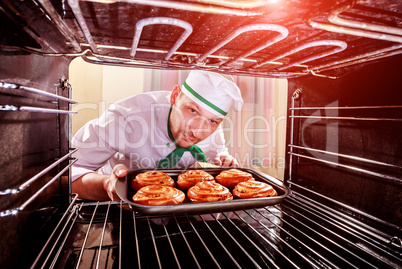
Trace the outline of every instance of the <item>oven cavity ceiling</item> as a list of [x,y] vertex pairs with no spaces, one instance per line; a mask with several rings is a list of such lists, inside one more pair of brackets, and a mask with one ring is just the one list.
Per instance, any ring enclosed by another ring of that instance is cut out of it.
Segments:
[[226,1],[210,0],[186,1],[137,0],[64,0],[27,0],[23,1],[3,0],[0,5],[1,23],[8,26],[1,28],[1,54],[34,53],[52,56],[82,57],[85,61],[101,64],[153,68],[178,69],[183,68],[208,70],[239,75],[245,74],[278,78],[289,78],[311,75],[330,77],[340,76],[349,70],[378,59],[402,53],[402,2],[398,0],[329,1],[319,0],[310,1],[292,0],[260,0]]

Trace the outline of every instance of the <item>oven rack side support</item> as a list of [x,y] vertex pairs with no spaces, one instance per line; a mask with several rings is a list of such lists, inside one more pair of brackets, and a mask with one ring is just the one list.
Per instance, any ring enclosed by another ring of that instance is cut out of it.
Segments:
[[[299,89],[294,92],[290,102],[289,114],[290,126],[288,153],[290,166],[289,167],[288,183],[291,191],[290,202],[298,197],[301,209],[306,204],[318,205],[324,211],[323,215],[331,216],[335,215],[346,222],[344,228],[358,237],[362,242],[356,247],[371,249],[379,248],[373,253],[384,253],[391,256],[391,260],[396,261],[401,248],[401,227],[377,216],[371,212],[364,212],[364,209],[354,208],[352,202],[338,200],[340,196],[339,192],[342,188],[335,191],[328,190],[325,171],[328,169],[335,170],[342,175],[346,172],[352,180],[357,178],[363,182],[370,180],[384,184],[393,190],[401,189],[402,185],[401,173],[402,169],[398,162],[398,158],[374,158],[367,157],[364,150],[359,154],[353,154],[353,149],[358,153],[360,148],[353,144],[338,148],[338,150],[323,150],[322,146],[328,138],[322,137],[322,132],[317,134],[317,130],[323,130],[332,122],[343,124],[342,128],[354,128],[361,123],[371,126],[371,122],[377,126],[400,126],[402,121],[400,117],[402,110],[402,105],[371,105],[349,106],[295,106],[295,102],[301,95],[301,90]],[[314,139],[323,139],[312,145],[312,140],[301,140],[303,130],[297,131],[297,125],[312,119],[316,125],[314,130],[308,131],[315,134]],[[363,220],[358,226],[354,224],[358,219]],[[375,258],[379,260],[382,254],[374,254]],[[379,227],[387,227],[387,232],[383,232]],[[302,168],[302,175],[294,172]],[[352,152],[347,154],[341,151],[346,149]],[[320,174],[311,174],[319,168]],[[329,178],[336,182],[336,175]],[[311,102],[303,100],[299,105]],[[345,116],[349,113],[359,116]],[[346,185],[344,191],[350,191]],[[369,226],[376,222],[376,227]],[[303,142],[297,142],[297,137]],[[393,205],[398,206],[398,200]],[[331,112],[337,114],[332,117]],[[338,187],[337,182],[332,185]],[[337,221],[328,221],[329,224]],[[356,184],[350,180],[351,185]],[[381,132],[381,138],[385,139]],[[382,199],[381,194],[377,198]],[[385,160],[396,160],[391,162]],[[338,116],[337,112],[343,115]]]
[[[389,175],[382,172],[378,172],[360,167],[327,160],[323,156],[333,156],[347,160],[357,161],[361,164],[365,163],[368,164],[372,164],[378,167],[392,168],[397,171],[402,171],[402,167],[394,164],[378,161],[360,156],[356,156],[349,154],[343,154],[339,152],[335,152],[306,146],[297,145],[294,141],[294,119],[315,119],[325,121],[364,121],[387,122],[393,122],[398,123],[402,122],[402,118],[395,117],[391,118],[387,117],[373,117],[339,116],[295,115],[295,111],[319,111],[323,110],[328,111],[328,110],[345,111],[359,111],[392,110],[402,110],[402,106],[397,105],[387,106],[362,106],[340,107],[334,107],[330,106],[322,107],[294,107],[294,98],[292,98],[292,107],[290,108],[291,114],[289,117],[291,120],[291,135],[289,147],[290,162],[292,163],[292,156],[306,159],[350,170],[368,175],[377,177],[392,183],[400,185],[402,184],[402,180],[399,176]],[[319,153],[323,155],[322,157],[313,156],[309,156],[305,154],[295,153],[293,149],[303,150],[310,153]],[[290,164],[290,172],[292,166]]]
[[[7,208],[0,212],[0,217],[11,216],[19,213],[25,210],[27,206],[33,203],[39,196],[44,194],[46,189],[53,185],[53,183],[60,179],[63,174],[70,169],[70,168],[77,160],[71,156],[78,150],[67,150],[68,152],[64,154],[64,156],[57,157],[56,160],[36,173],[27,180],[18,186],[16,187],[0,190],[0,196],[7,198],[5,199],[11,198],[16,200],[26,194],[27,198],[23,199],[20,206],[13,208]],[[15,83],[0,81],[0,87],[4,89],[6,93],[10,93],[14,94],[14,92],[21,91],[24,97],[26,93],[42,97],[47,97],[52,99],[48,101],[44,101],[57,106],[54,108],[34,107],[22,105],[18,106],[10,105],[0,105],[0,113],[13,112],[11,113],[22,111],[29,113],[38,113],[57,114],[56,123],[57,130],[60,130],[60,115],[68,115],[78,113],[71,110],[71,104],[77,103],[76,101],[58,94],[58,90],[69,90],[68,95],[66,96],[71,96],[71,86],[68,82],[68,80],[63,77],[59,79],[57,84],[55,84],[56,92],[54,93],[36,88]],[[61,108],[60,102],[67,102],[68,110],[59,109]],[[41,183],[41,179],[48,175],[50,179],[45,182]],[[56,175],[49,176],[52,170],[58,168]],[[64,161],[68,161],[70,162],[63,167],[61,166]],[[70,120],[68,120],[68,130],[70,127]],[[61,133],[58,133],[58,140],[61,136]],[[67,136],[70,137],[70,130],[69,130]],[[40,184],[38,187],[34,187],[38,184]],[[53,150],[61,150],[57,148]],[[30,194],[27,195],[29,190]],[[37,190],[32,188],[38,188]]]
[[[19,206],[15,208],[5,210],[1,212],[0,213],[0,218],[3,217],[17,214],[21,212],[29,205],[45,190],[50,186],[57,180],[67,171],[68,171],[73,164],[78,160],[74,158],[73,158],[71,162],[53,177],[45,184]],[[25,189],[34,181],[39,177],[33,177],[27,185],[24,184],[23,187]],[[6,194],[12,194],[19,193],[19,188],[16,192],[12,190],[11,192],[6,191]],[[72,154],[71,152],[69,155]]]

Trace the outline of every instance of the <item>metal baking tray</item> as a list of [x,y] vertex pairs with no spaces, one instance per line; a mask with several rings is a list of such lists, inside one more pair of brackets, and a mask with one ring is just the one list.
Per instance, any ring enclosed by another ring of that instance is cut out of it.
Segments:
[[[268,183],[277,191],[278,196],[274,197],[243,199],[235,199],[228,201],[223,201],[199,203],[186,202],[182,204],[151,206],[137,204],[132,201],[132,198],[136,191],[131,186],[131,181],[135,178],[137,174],[151,170],[149,169],[141,169],[129,171],[126,177],[116,181],[116,192],[121,199],[129,205],[130,209],[143,214],[152,215],[179,214],[188,213],[188,214],[213,213],[227,211],[231,211],[263,207],[278,204],[289,194],[289,189],[284,185],[282,181],[270,176],[252,169],[244,168],[235,168],[252,174],[255,180]],[[203,170],[215,177],[223,170],[232,169],[220,167],[218,168],[191,168],[183,170],[184,169],[157,169],[157,171],[161,171],[166,173],[172,177],[176,182],[178,177],[178,176],[188,170]]]

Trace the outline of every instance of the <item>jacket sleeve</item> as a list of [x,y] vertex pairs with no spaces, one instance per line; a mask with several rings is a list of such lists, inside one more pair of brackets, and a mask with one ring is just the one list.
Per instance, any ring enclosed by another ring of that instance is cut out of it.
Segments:
[[72,166],[72,182],[86,173],[94,172],[105,164],[118,150],[118,137],[115,136],[118,129],[119,122],[121,120],[118,114],[108,111],[107,111],[98,119],[92,120],[83,126],[76,134],[72,140],[72,147],[77,148],[77,152],[72,156],[77,158],[77,162]]

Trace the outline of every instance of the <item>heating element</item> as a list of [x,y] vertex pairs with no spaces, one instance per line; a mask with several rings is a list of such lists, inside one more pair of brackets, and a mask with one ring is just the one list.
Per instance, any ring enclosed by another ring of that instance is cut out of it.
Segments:
[[[372,226],[339,211],[334,210],[326,204],[319,203],[301,194],[294,192],[285,202],[278,205],[257,209],[198,215],[147,216],[122,209],[122,204],[109,202],[87,203],[76,202],[69,208],[39,257],[38,256],[32,268],[398,268],[401,263],[401,240],[395,236],[401,231],[391,225],[387,225],[376,219],[368,219]],[[362,212],[354,212],[357,216]]]

